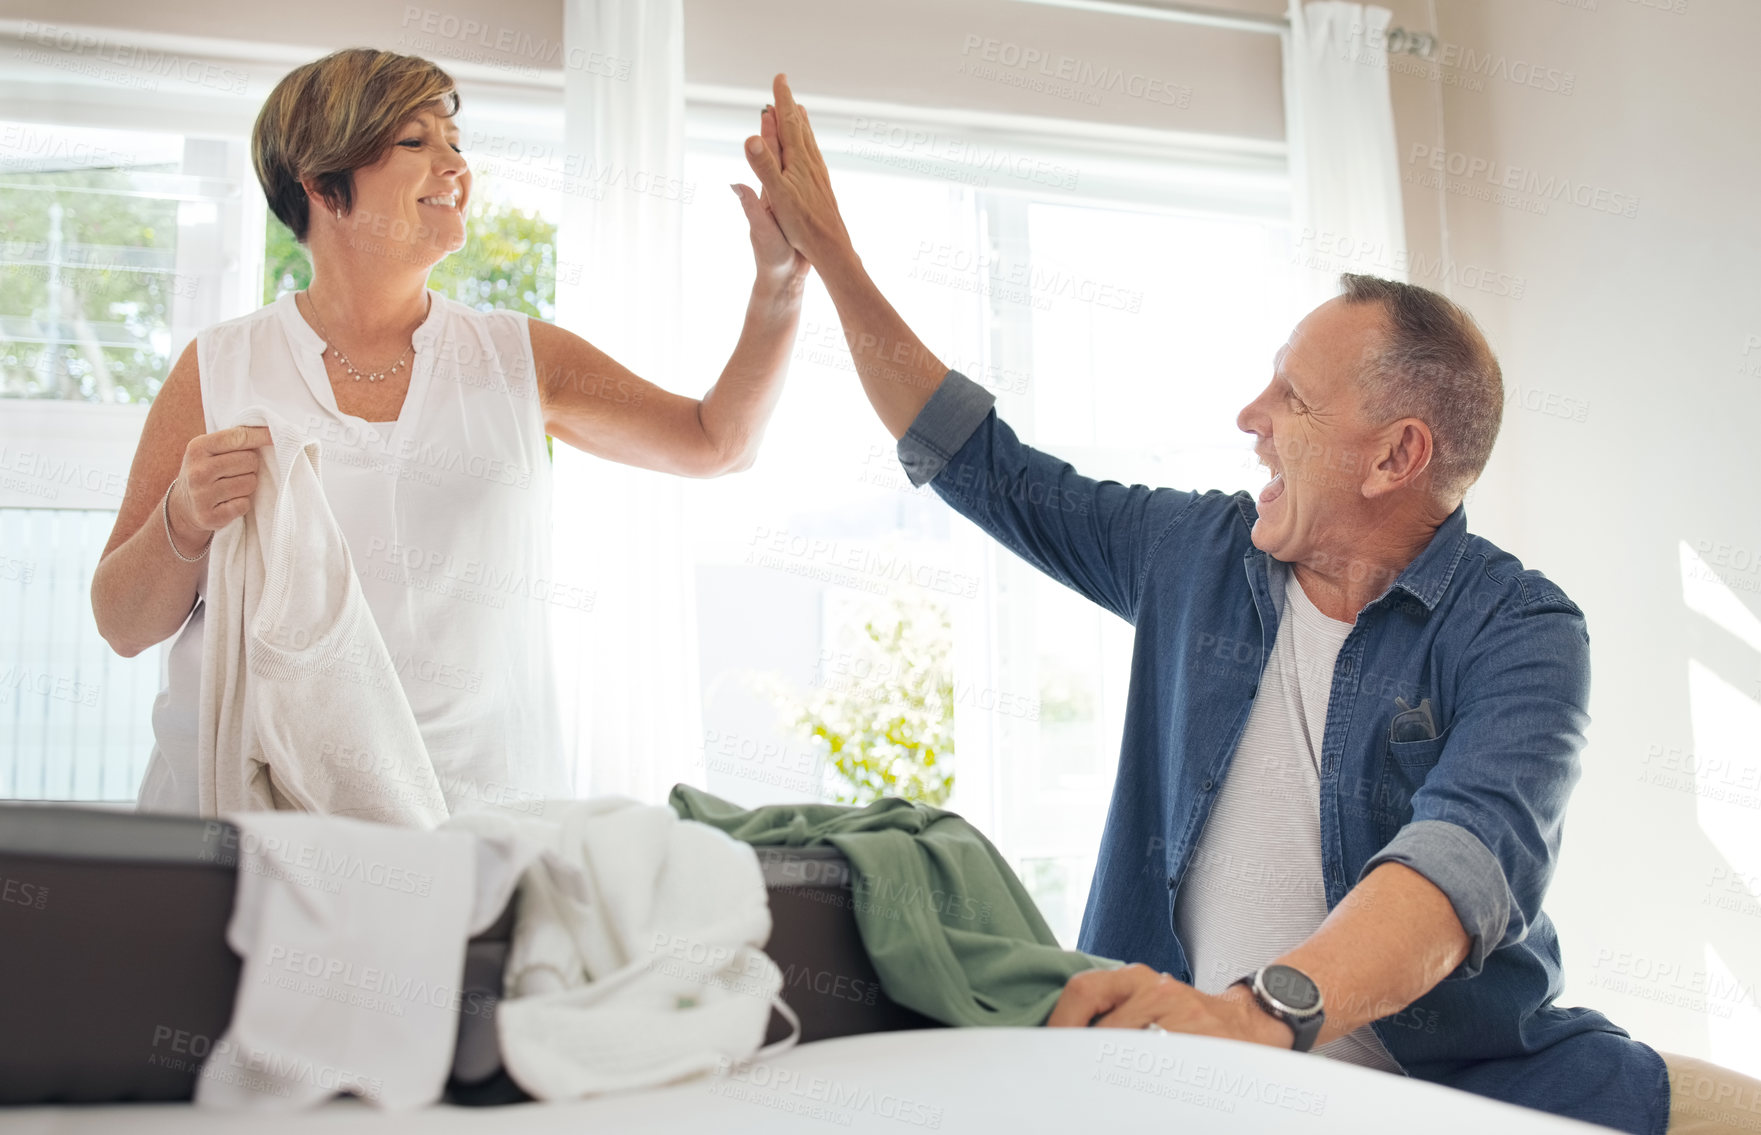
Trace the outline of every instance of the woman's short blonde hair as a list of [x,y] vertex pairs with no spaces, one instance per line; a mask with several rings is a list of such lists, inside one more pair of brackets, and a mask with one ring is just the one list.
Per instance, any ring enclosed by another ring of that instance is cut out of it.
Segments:
[[415,115],[437,103],[444,117],[457,114],[460,100],[452,78],[437,65],[423,58],[367,48],[343,49],[292,70],[271,91],[254,124],[251,140],[253,165],[272,211],[303,244],[307,238],[311,204],[300,180],[314,179],[323,207],[348,213],[352,208],[353,171],[379,159],[394,142],[396,133]]

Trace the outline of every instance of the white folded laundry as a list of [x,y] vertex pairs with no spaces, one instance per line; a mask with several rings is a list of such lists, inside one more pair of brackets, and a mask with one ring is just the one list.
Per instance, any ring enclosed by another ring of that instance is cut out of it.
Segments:
[[460,831],[424,831],[307,814],[258,812],[229,817],[240,831],[236,901],[226,938],[243,960],[231,1023],[204,1063],[195,1099],[203,1107],[282,1111],[310,1106],[347,1091],[389,1110],[422,1106],[438,1099],[446,1081],[461,1013],[493,1013],[496,1007],[464,996],[460,988],[466,940],[496,920],[539,849],[529,843]]
[[455,817],[446,828],[527,840],[551,853],[529,867],[520,885],[517,918],[497,1024],[504,1065],[516,1083],[539,1100],[575,1099],[610,1091],[654,1086],[718,1070],[760,1051],[782,975],[762,950],[772,925],[762,875],[753,849],[704,824],[681,820],[671,809],[611,797],[571,803],[548,802],[546,818],[528,820],[484,813]]

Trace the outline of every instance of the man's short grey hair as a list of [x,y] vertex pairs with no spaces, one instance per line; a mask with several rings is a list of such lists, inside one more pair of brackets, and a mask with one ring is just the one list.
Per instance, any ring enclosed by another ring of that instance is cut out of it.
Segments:
[[1369,422],[1381,424],[1412,416],[1428,424],[1435,447],[1430,468],[1435,493],[1448,500],[1458,500],[1481,474],[1489,458],[1501,424],[1504,396],[1500,366],[1478,325],[1464,309],[1447,298],[1424,287],[1351,272],[1340,276],[1347,304],[1378,303],[1386,314],[1386,330],[1362,371],[1364,413]]

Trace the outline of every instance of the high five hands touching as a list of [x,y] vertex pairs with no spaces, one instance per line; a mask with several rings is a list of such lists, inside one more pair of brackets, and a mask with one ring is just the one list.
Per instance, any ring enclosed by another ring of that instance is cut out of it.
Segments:
[[803,282],[809,269],[808,260],[794,249],[780,228],[770,208],[768,195],[761,196],[746,185],[736,183],[731,186],[748,219],[757,272],[762,283],[787,289],[796,288]]
[[746,139],[746,159],[764,187],[764,200],[789,244],[816,269],[837,312],[855,368],[876,414],[895,438],[902,436],[948,371],[923,344],[870,280],[853,246],[834,197],[827,165],[817,145],[806,112],[795,102],[785,75],[778,74],[773,81],[773,104],[761,114],[761,134]]
[[738,197],[749,221],[751,241],[758,274],[765,283],[783,286],[799,285],[806,277],[809,267],[807,259],[794,249],[778,225],[766,199],[744,184],[735,184],[731,187]]
[[[788,235],[789,231],[776,207],[777,191],[770,180],[765,180],[763,171],[755,162],[753,168],[759,175],[764,192],[762,196],[744,184],[731,185],[748,218],[755,259],[760,277],[767,282],[799,286],[809,269],[809,260],[800,244]],[[762,127],[766,138],[774,140],[777,132],[768,108],[763,115]],[[765,143],[757,137],[748,140],[748,151],[755,143],[761,152]],[[788,93],[780,74],[776,80],[779,91]],[[780,162],[773,162],[773,168],[780,168]],[[826,191],[828,199],[830,193],[828,181]],[[823,161],[819,167],[823,174]]]
[[805,110],[795,102],[785,75],[778,74],[773,81],[774,103],[761,114],[761,134],[746,139],[745,152],[749,165],[762,184],[766,202],[788,242],[825,276],[856,258],[832,190],[828,168],[818,148]]

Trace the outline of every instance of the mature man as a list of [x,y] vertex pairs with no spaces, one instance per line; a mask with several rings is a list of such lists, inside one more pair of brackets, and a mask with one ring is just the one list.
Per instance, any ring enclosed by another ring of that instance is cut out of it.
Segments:
[[867,397],[896,439],[907,472],[1031,564],[1134,624],[1136,643],[1122,754],[1079,948],[1135,964],[1072,979],[1049,1024],[1167,1029],[1297,1048],[1639,1133],[1736,1130],[1761,1084],[1689,1058],[1662,1057],[1594,1011],[1554,1006],[1562,981],[1558,940],[1540,904],[1551,877],[1587,719],[1588,642],[1583,615],[1555,584],[1467,530],[1461,499],[1488,459],[1501,419],[1500,366],[1469,316],[1445,298],[1420,288],[1357,275],[1298,325],[1277,355],[1270,384],[1238,417],[1274,477],[1257,497],[1100,483],[1023,444],[994,413],[991,396],[926,350],[868,278],[846,232],[808,121],[781,76],[746,155],[787,238],[818,270],[838,310]]

